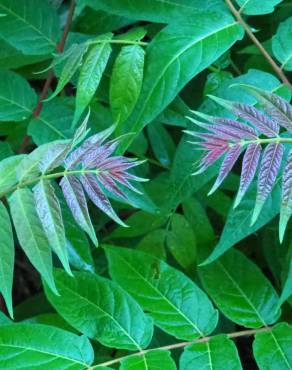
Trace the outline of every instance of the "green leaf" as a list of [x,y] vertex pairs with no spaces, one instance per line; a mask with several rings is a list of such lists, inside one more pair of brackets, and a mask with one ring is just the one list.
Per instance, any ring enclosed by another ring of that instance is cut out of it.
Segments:
[[256,334],[254,343],[253,344],[253,350],[255,358],[260,370],[292,370],[292,327],[285,323],[281,323],[266,332]]
[[263,274],[259,268],[240,252],[236,250],[232,250],[218,260],[207,266],[199,268],[199,274],[205,289],[215,302],[218,307],[223,313],[227,317],[238,324],[246,327],[257,328],[274,323],[278,318],[280,313],[278,309],[279,297],[270,282]]
[[[28,82],[20,76],[13,72],[5,70],[0,70],[0,121],[22,121],[31,116],[33,110],[36,105],[37,101],[36,95],[34,91],[30,86]],[[1,17],[0,20],[1,23]]]
[[94,359],[94,355],[93,350],[87,338],[83,336],[78,336],[69,332],[48,325],[32,324],[14,324],[1,326],[0,339],[0,367],[4,369],[32,369],[39,370],[43,369],[52,370],[82,370],[90,366]]
[[0,246],[0,291],[4,298],[10,316],[13,318],[12,295],[13,278],[14,264],[14,245],[12,228],[10,220],[9,215],[4,205],[0,200],[0,223],[1,227]]
[[241,7],[240,9],[241,13],[248,15],[259,15],[271,13],[273,12],[276,5],[277,5],[284,0],[275,0],[263,1],[259,2],[258,0],[236,0],[237,4]]
[[225,335],[218,335],[213,337],[208,341],[201,343],[196,343],[185,347],[184,351],[180,359],[180,370],[191,370],[195,369],[218,370],[222,369],[235,370],[241,370],[242,368],[237,350],[235,344]]
[[218,316],[207,296],[187,277],[179,271],[171,267],[164,262],[156,258],[145,253],[123,248],[106,246],[105,250],[109,263],[109,270],[112,277],[117,282],[135,298],[144,309],[148,311],[157,326],[166,332],[180,339],[187,340],[192,340],[201,336],[205,336],[213,331],[217,323]]
[[38,146],[55,140],[62,140],[72,138],[73,134],[72,125],[74,110],[66,104],[66,101],[62,98],[57,98],[53,100],[55,101],[45,103],[43,107],[39,116],[31,120],[28,127],[28,134],[31,135],[33,140]]
[[48,101],[52,99],[62,91],[65,86],[71,79],[80,66],[82,62],[85,53],[86,53],[88,47],[89,46],[85,43],[81,44],[73,44],[71,48],[72,48],[72,50],[69,57],[64,65],[59,78],[57,86],[54,92],[46,101]]
[[162,229],[158,229],[148,233],[145,236],[139,243],[136,248],[141,251],[147,253],[163,260],[167,259],[166,258],[165,244],[167,233],[167,231]]
[[52,290],[57,293],[53,277],[52,268],[52,256],[48,241],[44,232],[36,211],[32,192],[28,189],[18,189],[13,193],[9,199],[10,210],[18,239],[22,248],[35,268],[36,268]]
[[[291,251],[289,250],[287,254],[288,262],[288,270],[287,274],[283,288],[280,298],[279,305],[283,304],[292,294],[292,258]],[[292,245],[291,244],[290,248],[291,250]]]
[[25,55],[19,50],[10,45],[10,44],[3,39],[0,38],[0,68],[14,69],[33,64],[48,59],[48,55],[37,55],[39,56],[31,55]]
[[128,227],[129,228],[121,227],[116,228],[110,236],[112,238],[128,238],[140,236],[145,234],[158,228],[166,222],[166,217],[158,214],[150,214],[143,211],[137,211],[132,215],[128,218],[127,218],[125,222]]
[[6,15],[0,18],[0,37],[13,46],[26,54],[36,55],[47,54],[53,52],[60,37],[60,29],[59,20],[56,12],[52,6],[50,6],[47,0],[43,0],[40,2],[37,0],[0,0],[0,12]]
[[195,268],[196,252],[196,237],[189,223],[185,218],[185,217],[179,214],[174,214],[171,218],[171,229],[167,235],[167,245],[176,260],[183,268],[187,269],[191,268]]
[[273,52],[277,59],[281,64],[281,68],[291,72],[292,70],[292,16],[280,24],[277,30],[276,34],[272,39],[272,48]]
[[159,369],[168,370],[176,370],[176,366],[175,363],[171,357],[171,352],[164,350],[152,350],[142,355],[128,357],[121,361],[120,370],[155,370]]
[[[125,132],[133,132],[137,134],[167,106],[187,83],[191,79],[211,64],[229,48],[233,45],[236,40],[242,38],[243,34],[241,27],[231,18],[227,17],[211,16],[207,18],[202,16],[196,18],[196,25],[181,24],[180,27],[173,25],[168,26],[158,33],[146,49],[147,61],[144,79],[140,96],[135,108],[127,123],[123,127]],[[121,149],[125,149],[134,138],[130,136],[125,142]]]
[[17,182],[17,175],[16,171],[18,166],[21,162],[26,156],[27,155],[17,155],[5,159],[0,162],[0,193],[4,193],[6,192],[14,186]]
[[215,234],[212,226],[210,221],[204,208],[200,203],[199,200],[192,196],[188,201],[186,201],[182,204],[183,208],[184,215],[187,220],[191,225],[196,237],[197,243],[199,245],[213,241],[215,238]]
[[152,147],[154,154],[161,164],[165,166],[169,166],[171,164],[176,148],[171,136],[170,136],[169,132],[165,129],[163,125],[158,122],[153,122],[153,124],[148,125],[147,128],[148,137]]
[[60,292],[60,296],[54,295],[49,289],[45,288],[48,299],[60,315],[72,326],[89,337],[97,340],[104,345],[111,347],[132,350],[138,350],[147,346],[152,338],[153,327],[151,319],[146,316],[136,302],[124,291],[116,284],[109,280],[93,274],[84,272],[76,272],[73,278],[69,277],[63,270],[55,270],[55,279],[57,287]]
[[142,47],[135,45],[130,45],[122,48],[115,62],[112,73],[110,84],[110,104],[114,122],[121,124],[126,120],[131,113],[136,103],[140,93],[142,84],[145,53]]
[[1,141],[0,144],[0,161],[1,161],[6,158],[10,157],[14,154],[10,145],[7,141]]
[[37,213],[42,224],[43,228],[48,240],[51,247],[55,252],[59,258],[66,271],[72,275],[68,259],[68,255],[66,245],[65,229],[64,227],[60,204],[56,195],[53,187],[48,180],[41,180],[33,189],[35,204]]
[[[77,123],[82,114],[92,99],[99,85],[102,76],[105,69],[110,56],[112,50],[110,45],[107,41],[112,38],[112,33],[107,35],[103,35],[104,42],[91,46],[86,56],[80,71],[80,74],[77,85],[76,100],[76,107],[74,117],[73,126]],[[99,37],[96,41],[100,41]]]
[[204,11],[226,11],[226,9],[220,0],[206,0],[203,2],[200,0],[194,0],[190,1],[180,0],[167,1],[159,0],[142,1],[130,0],[78,0],[79,4],[84,6],[87,5],[97,10],[101,9],[110,13],[135,19],[161,23],[169,23],[193,21]]
[[253,212],[254,204],[254,200],[256,196],[256,188],[254,184],[242,200],[240,207],[230,210],[219,242],[215,247],[209,257],[205,260],[203,264],[208,264],[214,261],[240,241],[249,235],[251,235],[274,218],[279,213],[281,190],[279,185],[276,185],[269,197],[265,205],[265,212],[261,213],[256,223],[250,226],[250,223]]

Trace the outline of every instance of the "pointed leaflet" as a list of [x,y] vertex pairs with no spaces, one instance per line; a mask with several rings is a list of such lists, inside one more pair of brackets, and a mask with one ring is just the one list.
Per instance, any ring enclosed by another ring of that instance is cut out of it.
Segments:
[[179,271],[171,267],[164,262],[148,254],[130,249],[111,246],[105,246],[105,250],[109,264],[110,275],[116,281],[138,301],[154,320],[155,325],[167,333],[183,340],[192,340],[201,336],[205,336],[213,331],[217,325],[218,313],[213,307],[210,301],[203,291],[194,284],[189,278]]
[[278,136],[279,130],[279,126],[276,120],[271,119],[263,113],[254,107],[246,104],[238,103],[233,103],[232,105],[237,115],[241,118],[246,120],[254,125],[260,132],[269,137],[273,137]]
[[254,94],[257,99],[263,106],[272,119],[292,133],[292,106],[285,100],[279,96],[252,86],[248,85],[240,85],[249,91]]
[[75,220],[80,227],[88,234],[95,245],[97,246],[98,244],[93,226],[91,222],[90,216],[88,210],[87,203],[84,191],[77,177],[72,175],[68,175],[63,177],[60,183],[64,196],[69,207]]
[[79,228],[73,217],[60,188],[56,186],[55,189],[56,194],[60,203],[63,219],[65,229],[66,241],[67,248],[69,261],[70,265],[76,269],[85,271],[94,272],[95,269],[93,259],[91,253],[91,249],[89,241],[86,234],[83,230]]
[[239,356],[234,342],[225,335],[221,334],[213,337],[208,341],[201,343],[197,343],[186,346],[183,353],[180,358],[180,370],[192,370],[196,369],[213,370],[219,369],[238,370],[242,370]]
[[212,188],[209,192],[208,195],[212,194],[220,185],[229,173],[240,155],[242,147],[240,144],[234,144],[228,151],[224,159],[220,169],[219,174]]
[[100,146],[106,138],[110,136],[114,129],[114,126],[110,126],[109,128],[90,137],[83,142],[82,145],[75,150],[65,159],[64,163],[66,167],[66,169],[71,169],[75,167],[76,165],[81,163],[84,159],[85,158],[93,153],[95,155]]
[[169,105],[178,93],[192,78],[211,64],[221,56],[234,42],[242,37],[243,33],[241,27],[230,17],[220,17],[220,15],[212,15],[209,17],[199,17],[196,20],[196,27],[190,24],[171,25],[164,28],[157,34],[146,49],[147,60],[141,92],[135,108],[126,123],[122,128],[123,132],[134,132],[136,136],[132,136],[123,142],[120,151],[125,150],[143,128],[146,125],[159,115],[164,108]]
[[13,318],[12,295],[13,276],[14,264],[14,245],[12,228],[8,212],[2,202],[0,200],[0,223],[1,227],[0,244],[0,291],[4,299],[10,316]]
[[280,242],[284,241],[283,240],[287,224],[291,216],[292,212],[292,150],[290,150],[287,161],[284,171],[282,181],[282,200],[280,212],[279,234]]
[[266,332],[256,334],[255,339],[253,343],[253,353],[260,370],[292,370],[292,326],[285,323],[279,323],[270,330]]
[[37,324],[26,324],[13,323],[13,324],[1,326],[0,341],[0,368],[5,369],[36,369],[59,370],[83,370],[92,364],[94,360],[94,353],[91,345],[88,339],[84,336],[80,336],[52,326]]
[[151,350],[143,354],[138,355],[134,356],[129,356],[122,360],[121,363],[120,370],[156,370],[160,369],[167,370],[177,370],[176,365],[174,361],[171,357],[170,351],[164,350]]
[[288,251],[286,259],[288,260],[287,267],[287,275],[285,276],[285,280],[280,298],[279,305],[282,305],[292,294],[292,254],[291,245],[289,250]]
[[138,45],[130,45],[122,48],[115,62],[110,83],[110,104],[114,122],[123,123],[128,117],[132,111],[136,103],[139,96],[142,84],[145,53],[142,47]]
[[[94,95],[97,89],[111,53],[111,47],[107,41],[112,38],[112,33],[107,35],[103,35],[102,38],[105,41],[92,46],[91,46],[86,56],[80,71],[80,73],[77,85],[75,116],[74,114],[73,127],[75,125],[87,106],[90,102]],[[100,39],[96,39],[96,41],[101,41]]]
[[35,268],[36,268],[47,283],[54,292],[57,293],[52,272],[52,256],[48,241],[42,227],[35,209],[35,205],[32,192],[28,189],[18,189],[13,193],[9,199],[10,210],[18,239],[22,248]]
[[84,43],[85,44],[75,44],[71,47],[75,49],[71,52],[69,59],[66,62],[63,68],[60,76],[58,82],[58,84],[53,94],[48,98],[44,101],[48,101],[52,99],[60,93],[68,82],[70,82],[71,79],[80,66],[82,62],[83,57],[87,50],[88,46],[88,45]]
[[82,333],[89,337],[97,340],[105,346],[121,349],[138,350],[147,347],[152,338],[153,330],[152,320],[146,316],[136,301],[114,282],[94,274],[85,272],[75,272],[73,277],[69,277],[63,270],[55,270],[54,274],[58,290],[60,291],[61,296],[56,296],[45,286],[46,295],[53,306],[62,317],[72,326]]
[[277,143],[272,143],[267,146],[265,150],[261,161],[259,174],[258,179],[258,188],[257,192],[256,203],[254,211],[252,218],[251,224],[255,223],[264,204],[267,198],[272,190],[274,184],[281,165],[282,158],[284,150],[283,144]]
[[255,143],[253,144],[249,144],[244,155],[243,159],[241,175],[239,188],[234,204],[233,208],[236,208],[242,199],[245,194],[255,175],[258,164],[260,158],[261,150],[261,145]]
[[48,180],[41,180],[33,189],[36,210],[43,227],[43,229],[48,239],[49,243],[51,247],[55,252],[59,258],[66,271],[72,275],[68,260],[68,256],[66,246],[66,240],[65,233],[60,204],[56,195],[53,187]]
[[210,265],[199,268],[199,276],[206,291],[216,304],[222,313],[228,318],[239,325],[252,328],[259,328],[276,322],[279,317],[281,312],[278,308],[279,298],[275,290],[269,281],[258,267],[243,254],[236,250],[232,250]]
[[116,222],[122,226],[126,226],[118,216],[113,209],[108,199],[98,184],[97,181],[98,178],[92,174],[84,174],[86,175],[80,177],[80,180],[87,194],[91,200],[99,209],[105,213]]
[[[278,184],[275,186],[265,205],[265,212],[261,212],[256,223],[250,226],[250,222],[253,211],[254,204],[254,200],[256,196],[256,185],[254,182],[242,201],[240,207],[230,209],[224,228],[219,241],[210,255],[201,265],[205,265],[214,261],[240,241],[248,236],[253,234],[258,230],[269,222],[279,213],[281,197],[281,190]],[[222,200],[220,200],[220,204],[222,205]]]
[[88,132],[87,127],[88,120],[90,113],[89,111],[85,118],[81,124],[77,129],[72,139],[71,140],[55,141],[54,143],[47,151],[40,163],[39,168],[42,174],[50,171],[57,167],[61,164],[68,154],[72,149],[74,147],[79,144],[80,141],[82,141]]

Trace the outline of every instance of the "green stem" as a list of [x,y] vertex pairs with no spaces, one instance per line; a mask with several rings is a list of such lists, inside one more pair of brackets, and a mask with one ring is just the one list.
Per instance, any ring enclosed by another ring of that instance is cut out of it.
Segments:
[[12,187],[8,190],[2,193],[0,193],[0,198],[1,198],[14,191],[21,188],[32,185],[42,180],[46,180],[55,179],[66,176],[72,175],[76,175],[83,174],[81,175],[88,174],[95,174],[97,175],[99,171],[98,169],[92,169],[90,170],[83,169],[79,170],[67,170],[60,172],[49,174],[42,175],[30,180],[18,183],[18,184]]
[[[281,137],[279,136],[277,137],[265,139],[258,138],[253,140],[241,140],[240,142],[242,146],[252,144],[260,144],[279,143],[292,143],[292,138]],[[239,143],[234,143],[230,144],[230,148],[231,147],[238,144]]]
[[[191,344],[200,343],[205,343],[210,341],[214,336],[207,337],[203,337],[199,339],[193,341],[189,341],[177,343],[173,344],[152,349],[143,350],[136,353],[117,358],[109,361],[92,366],[88,366],[88,370],[98,369],[98,367],[104,367],[113,365],[119,363],[124,359],[136,356],[143,356],[148,353],[155,350],[172,350],[184,347]],[[231,333],[226,334],[227,338],[233,339],[245,336],[250,336],[255,334],[272,330],[272,327],[263,327],[259,329],[255,329],[247,330]]]
[[149,44],[146,42],[129,40],[117,39],[108,39],[110,40],[104,39],[106,40],[97,40],[89,41],[88,44],[90,45],[106,43],[115,44],[120,44],[135,45],[146,46]]

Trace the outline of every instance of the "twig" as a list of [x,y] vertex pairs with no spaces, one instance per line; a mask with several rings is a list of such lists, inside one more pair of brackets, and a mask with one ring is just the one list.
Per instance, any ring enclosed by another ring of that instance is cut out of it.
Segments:
[[[69,32],[70,26],[72,21],[75,8],[76,5],[74,0],[72,0],[69,8],[65,26],[60,40],[56,47],[57,52],[62,53],[64,49],[65,43]],[[33,119],[34,118],[38,117],[42,109],[42,102],[46,97],[48,93],[49,89],[54,78],[54,74],[52,69],[48,71],[47,77],[40,95],[38,101],[37,105],[32,114]],[[25,153],[29,144],[31,136],[25,135],[19,153]]]
[[[204,337],[193,341],[189,341],[177,343],[157,348],[139,351],[139,352],[121,357],[102,363],[92,366],[88,366],[88,370],[98,369],[98,367],[104,367],[116,364],[127,358],[138,356],[143,356],[148,353],[155,350],[172,350],[185,347],[186,346],[192,344],[209,342],[214,336],[207,336],[209,337]],[[227,338],[233,339],[246,336],[250,336],[258,333],[265,332],[272,330],[272,327],[267,326],[259,329],[253,329],[236,332],[226,334]]]
[[292,86],[288,79],[285,75],[282,70],[273,59],[266,50],[260,42],[256,37],[247,23],[245,22],[240,13],[234,6],[231,0],[225,0],[226,3],[230,10],[237,20],[242,26],[246,32],[249,37],[261,53],[271,66],[275,72],[285,85],[287,85],[292,91]]

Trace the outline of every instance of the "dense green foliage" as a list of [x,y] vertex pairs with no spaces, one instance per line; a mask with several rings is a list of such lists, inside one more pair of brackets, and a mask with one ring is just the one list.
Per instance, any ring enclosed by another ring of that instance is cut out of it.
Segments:
[[0,365],[0,369],[94,370],[143,370],[244,369],[279,370],[292,369],[292,226],[292,111],[291,100],[292,42],[292,0],[281,0],[0,0]]

